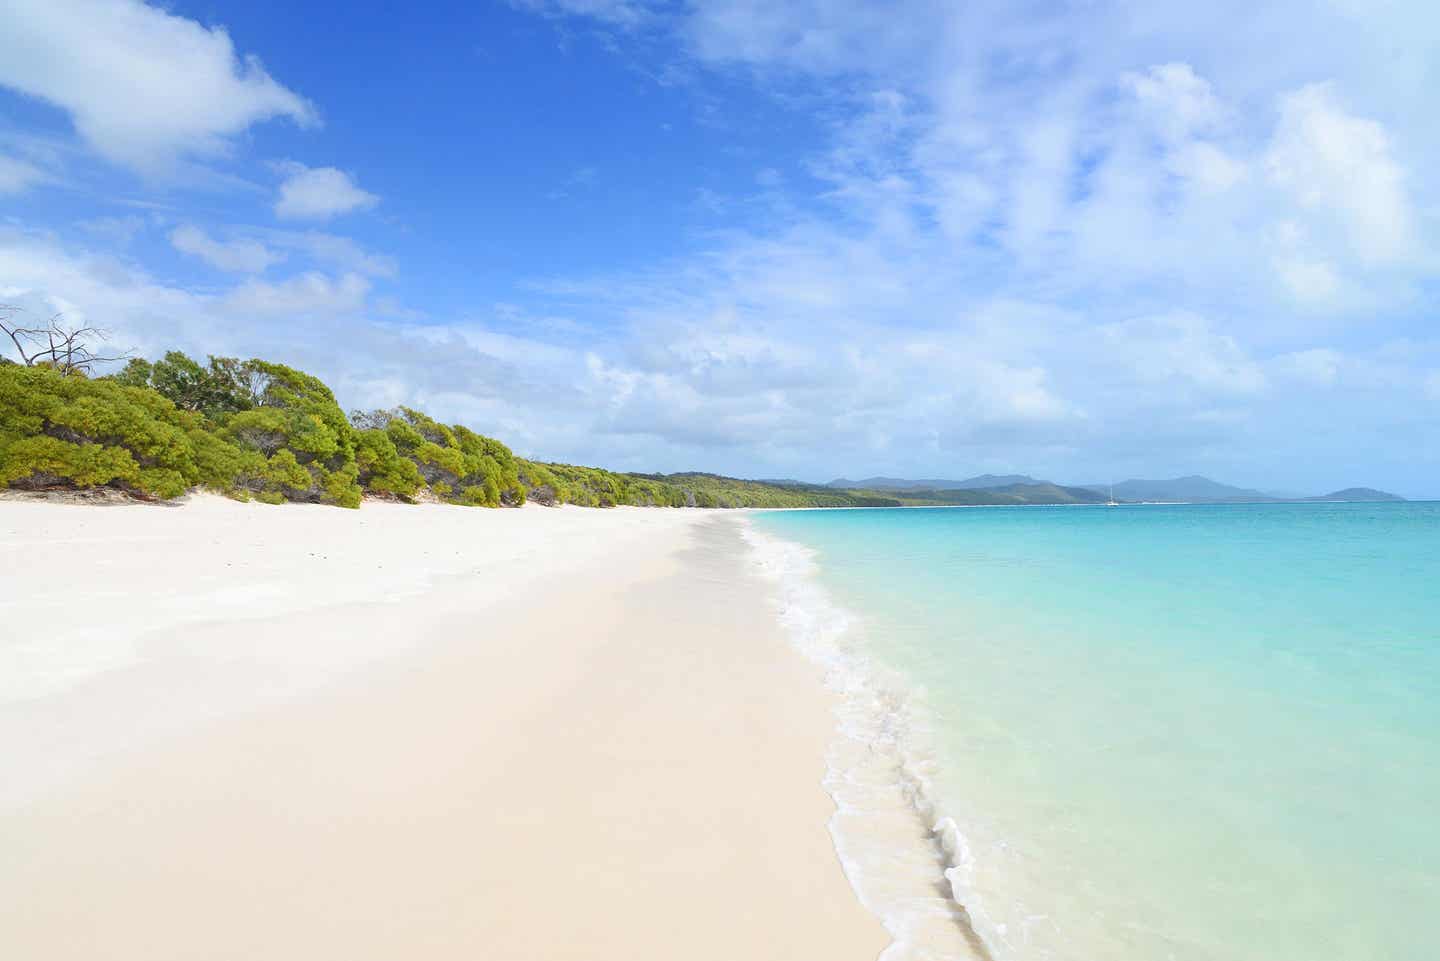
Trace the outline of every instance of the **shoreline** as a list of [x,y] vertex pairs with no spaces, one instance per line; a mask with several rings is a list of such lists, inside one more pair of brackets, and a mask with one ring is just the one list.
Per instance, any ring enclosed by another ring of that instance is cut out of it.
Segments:
[[824,673],[827,687],[836,695],[834,731],[826,756],[825,787],[836,807],[828,826],[853,888],[868,911],[880,918],[893,943],[886,955],[953,958],[957,961],[994,961],[994,954],[975,924],[984,910],[971,886],[972,861],[967,840],[943,806],[932,784],[936,758],[929,714],[910,682],[874,659],[867,650],[865,616],[841,605],[821,581],[814,549],[749,524],[745,532],[758,567],[775,588],[778,614],[792,645]]
[[[810,665],[787,643],[729,512],[560,509],[509,511],[368,504],[359,512],[300,507],[278,509],[205,498],[165,512],[121,505],[95,512],[35,503],[0,503],[10,565],[21,573],[1,601],[26,642],[0,651],[33,691],[10,689],[0,706],[0,739],[14,775],[0,806],[0,951],[17,957],[151,959],[286,956],[377,958],[877,958],[888,939],[848,885],[824,825],[834,809],[821,784],[834,704]],[[47,579],[58,563],[89,604],[77,605]],[[57,645],[73,645],[79,662],[36,670]]]

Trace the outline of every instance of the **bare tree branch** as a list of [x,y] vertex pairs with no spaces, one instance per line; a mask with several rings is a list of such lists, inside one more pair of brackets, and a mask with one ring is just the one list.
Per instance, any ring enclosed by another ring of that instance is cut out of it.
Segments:
[[9,337],[25,366],[49,366],[66,375],[77,373],[88,376],[96,366],[128,359],[133,353],[128,351],[105,355],[92,348],[92,344],[108,340],[107,331],[90,325],[72,326],[65,323],[61,314],[52,315],[43,327],[28,327],[16,322],[15,317],[24,310],[15,305],[0,305],[0,329]]

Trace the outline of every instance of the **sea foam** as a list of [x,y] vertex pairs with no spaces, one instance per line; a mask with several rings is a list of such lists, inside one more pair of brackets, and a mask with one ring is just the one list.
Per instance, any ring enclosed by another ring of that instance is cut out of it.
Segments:
[[970,886],[975,863],[965,837],[937,799],[932,779],[935,763],[923,693],[866,654],[864,620],[835,602],[816,576],[815,552],[805,546],[770,535],[746,523],[743,533],[757,571],[773,585],[778,618],[792,644],[823,671],[827,686],[837,694],[836,735],[828,752],[824,786],[837,808],[828,826],[845,873],[864,906],[878,917],[893,940],[880,961],[953,961],[998,958],[995,941],[1004,947],[1004,928],[986,931],[987,916]]

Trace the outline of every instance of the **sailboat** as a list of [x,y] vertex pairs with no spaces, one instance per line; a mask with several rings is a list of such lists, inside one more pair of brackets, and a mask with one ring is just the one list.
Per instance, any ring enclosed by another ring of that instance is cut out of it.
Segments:
[[1109,489],[1109,498],[1106,506],[1111,507],[1118,507],[1119,503],[1115,500],[1113,492],[1113,483]]

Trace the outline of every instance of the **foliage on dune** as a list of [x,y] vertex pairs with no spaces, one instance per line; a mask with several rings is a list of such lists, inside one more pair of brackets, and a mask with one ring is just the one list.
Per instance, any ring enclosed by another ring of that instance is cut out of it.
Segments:
[[296,501],[356,507],[364,494],[413,502],[422,499],[485,507],[518,506],[531,499],[546,505],[692,507],[894,506],[899,501],[871,494],[737,480],[709,474],[634,474],[518,458],[506,444],[460,425],[446,425],[411,407],[343,413],[330,389],[314,376],[268,360],[209,357],[204,364],[173,350],[154,362],[134,358],[118,373],[95,379],[42,366],[0,365],[0,487],[47,489],[113,488],[141,497],[172,498],[197,487],[273,503]]
[[47,368],[6,365],[0,369],[0,484],[17,488],[111,487],[141,496],[171,498],[197,486],[266,501],[309,501],[352,507],[360,503],[354,431],[327,387],[314,377],[281,365],[251,360],[244,365],[250,386],[245,393],[224,394],[219,387],[235,371],[226,358],[206,369],[173,352],[155,365],[133,362],[117,376],[92,379]]
[[210,442],[201,416],[179,410],[156,391],[112,381],[66,376],[45,367],[0,366],[0,484],[15,487],[71,486],[80,488],[106,486],[159,497],[175,497],[194,485],[224,486],[234,465],[227,452]]

